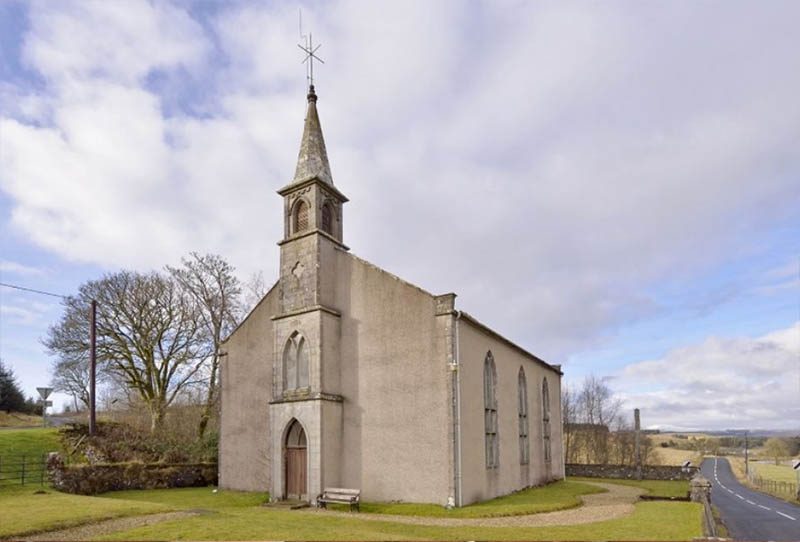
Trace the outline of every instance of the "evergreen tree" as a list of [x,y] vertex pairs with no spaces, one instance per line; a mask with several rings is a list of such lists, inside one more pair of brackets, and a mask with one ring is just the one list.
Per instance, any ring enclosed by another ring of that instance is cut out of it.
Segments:
[[25,409],[25,398],[17,382],[12,369],[5,366],[0,359],[0,409],[8,413],[13,412],[23,412]]
[[32,415],[37,415],[41,416],[43,412],[43,404],[32,397],[28,397],[25,402],[24,413]]

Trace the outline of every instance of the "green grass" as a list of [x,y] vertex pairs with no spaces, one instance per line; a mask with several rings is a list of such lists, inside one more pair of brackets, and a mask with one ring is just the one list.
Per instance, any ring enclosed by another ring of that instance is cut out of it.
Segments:
[[153,490],[137,490],[115,491],[102,494],[101,498],[120,500],[162,504],[171,508],[188,510],[193,509],[219,510],[237,508],[256,507],[269,501],[269,493],[255,493],[221,490],[214,493],[214,488],[205,487],[203,488],[178,488],[166,490],[161,489]]
[[511,527],[448,527],[417,525],[360,519],[356,513],[333,517],[294,511],[273,510],[249,504],[263,500],[263,495],[252,495],[223,492],[210,497],[208,487],[182,490],[163,490],[118,492],[106,500],[141,503],[140,499],[148,499],[163,506],[186,508],[198,505],[218,513],[194,516],[108,534],[100,539],[153,540],[242,540],[265,539],[294,540],[477,540],[486,539],[507,540],[592,540],[687,540],[701,536],[701,508],[699,504],[682,502],[643,502],[636,504],[634,513],[626,518],[581,525],[527,528]]
[[57,492],[45,488],[46,494],[34,494],[42,487],[17,485],[0,489],[0,518],[0,539],[16,537],[38,532],[69,527],[106,519],[170,511],[176,509],[171,506],[157,503],[72,495]]
[[614,479],[579,477],[570,477],[568,481],[580,481],[591,482],[591,481],[629,486],[639,487],[647,490],[647,495],[659,497],[686,497],[689,490],[689,482],[685,480],[646,480]]
[[44,454],[51,451],[61,451],[62,447],[60,441],[57,428],[36,428],[34,429],[12,429],[0,431],[0,461],[3,457],[10,456],[29,456],[39,458]]
[[751,471],[754,469],[757,475],[764,479],[782,482],[797,483],[797,474],[789,465],[776,465],[773,463],[755,463],[751,462],[749,466]]
[[630,517],[582,525],[528,528],[508,527],[441,527],[366,520],[355,514],[332,517],[293,511],[272,510],[259,506],[267,497],[263,494],[220,491],[216,494],[209,488],[192,488],[161,490],[119,491],[96,497],[73,496],[50,491],[45,495],[34,495],[32,488],[18,488],[0,490],[0,508],[3,512],[3,520],[0,524],[0,538],[18,537],[40,531],[58,529],[111,518],[199,508],[215,512],[107,534],[104,539],[159,540],[231,540],[272,539],[295,540],[313,539],[320,540],[461,540],[465,539],[530,540],[560,539],[565,540],[613,539],[618,540],[687,540],[701,535],[701,507],[696,503],[644,502],[636,504],[634,513]]
[[[470,518],[523,515],[560,510],[577,507],[581,504],[580,496],[605,492],[602,488],[572,481],[559,481],[548,485],[531,488],[484,502],[450,510],[440,505],[421,503],[396,503],[362,502],[360,506],[361,513],[367,513],[435,517]],[[349,506],[341,505],[329,505],[332,510],[349,510]]]

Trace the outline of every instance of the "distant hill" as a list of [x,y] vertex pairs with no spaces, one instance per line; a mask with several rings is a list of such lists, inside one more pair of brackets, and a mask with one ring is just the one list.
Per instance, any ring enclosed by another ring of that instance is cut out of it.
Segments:
[[[747,432],[748,436],[757,437],[791,437],[800,435],[800,429],[786,430],[754,429],[749,429]],[[745,430],[732,430],[716,431],[704,431],[704,433],[715,436],[742,436],[745,434]]]

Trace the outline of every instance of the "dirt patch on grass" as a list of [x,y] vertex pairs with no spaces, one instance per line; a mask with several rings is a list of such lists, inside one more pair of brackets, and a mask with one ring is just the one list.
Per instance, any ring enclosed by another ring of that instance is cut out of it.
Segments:
[[541,526],[572,525],[597,522],[624,517],[634,512],[634,504],[646,490],[636,487],[594,482],[581,482],[604,488],[608,492],[581,496],[582,506],[566,510],[528,515],[491,518],[442,518],[380,514],[357,514],[321,509],[305,509],[298,513],[304,513],[343,516],[366,520],[381,521],[389,521],[399,523],[441,526],[534,527]]
[[52,540],[84,540],[112,533],[150,525],[166,521],[194,516],[205,511],[191,510],[193,511],[180,511],[121,518],[114,519],[58,530],[43,532],[35,535],[23,537],[27,540],[37,540],[41,541]]

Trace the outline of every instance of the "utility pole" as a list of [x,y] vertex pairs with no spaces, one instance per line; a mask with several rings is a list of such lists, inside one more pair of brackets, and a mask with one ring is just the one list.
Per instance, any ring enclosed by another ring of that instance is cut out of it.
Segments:
[[91,303],[90,326],[90,399],[89,411],[89,435],[92,436],[96,433],[96,346],[96,301],[92,299]]
[[749,431],[745,430],[745,474],[749,476],[749,471],[748,452],[748,432]]
[[641,451],[641,442],[640,419],[640,409],[636,408],[634,412],[635,446],[635,450],[636,472],[638,481],[643,479],[643,473]]

